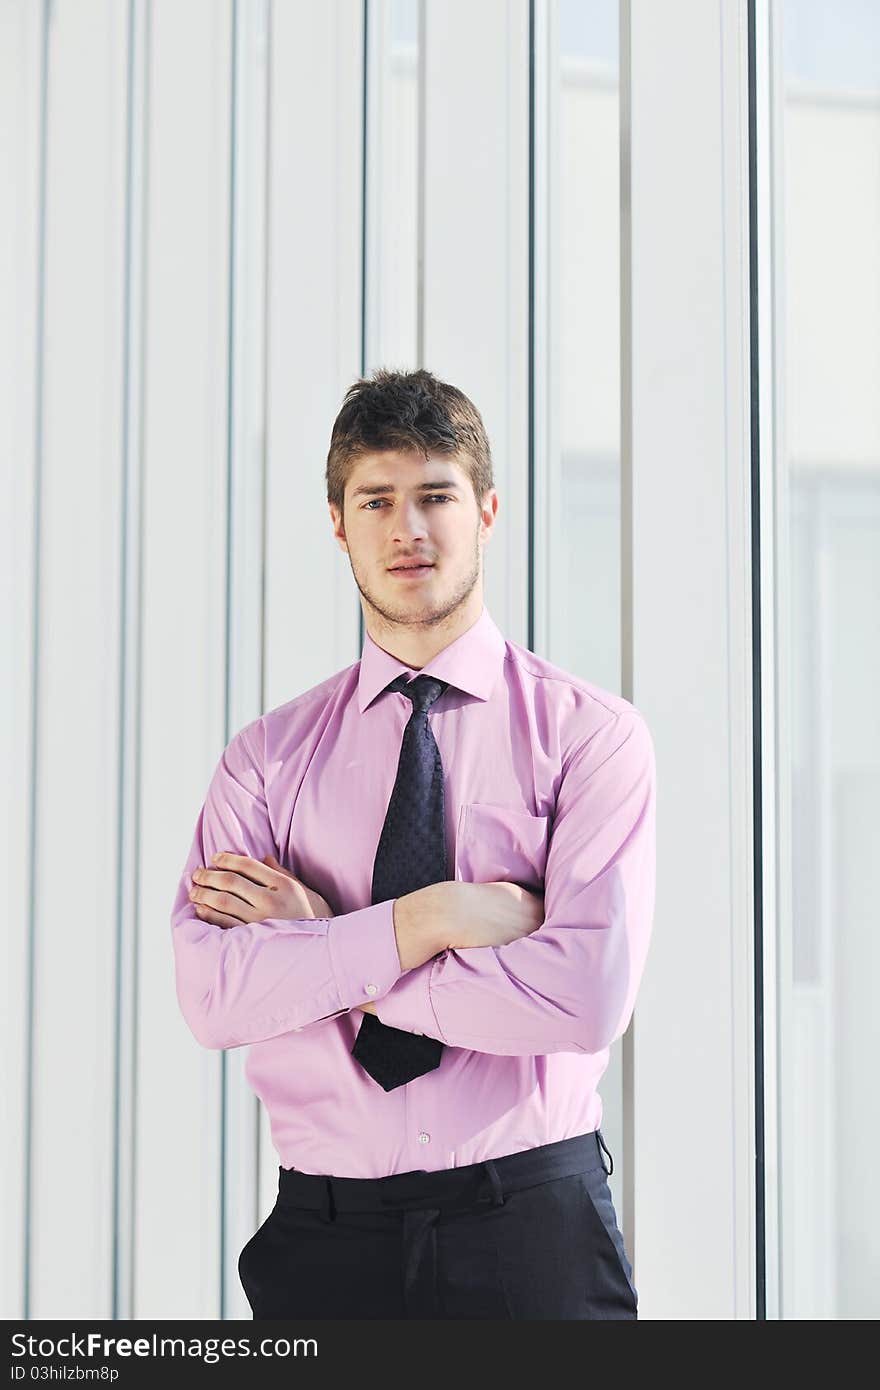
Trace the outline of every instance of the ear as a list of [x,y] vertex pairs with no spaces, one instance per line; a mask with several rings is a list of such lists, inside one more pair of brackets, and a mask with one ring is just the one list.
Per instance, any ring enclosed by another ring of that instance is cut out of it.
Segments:
[[480,507],[480,539],[485,542],[490,540],[497,515],[498,505],[498,495],[496,489],[492,488],[485,493]]
[[348,549],[345,533],[342,511],[333,503],[328,503],[334,535],[340,547],[340,549],[347,553]]

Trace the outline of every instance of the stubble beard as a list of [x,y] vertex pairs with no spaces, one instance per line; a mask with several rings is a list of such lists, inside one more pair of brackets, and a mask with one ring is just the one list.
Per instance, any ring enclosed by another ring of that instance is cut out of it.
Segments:
[[359,575],[349,550],[348,555],[354,581],[365,603],[376,617],[390,628],[428,628],[441,624],[449,619],[467,599],[480,579],[480,554],[475,531],[471,568],[466,575],[457,582],[451,595],[430,598],[426,596],[421,606],[403,602],[396,607],[382,601],[365,583]]

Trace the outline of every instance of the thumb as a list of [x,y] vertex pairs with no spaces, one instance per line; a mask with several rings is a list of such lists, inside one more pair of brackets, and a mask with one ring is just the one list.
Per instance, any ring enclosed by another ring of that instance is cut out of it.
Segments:
[[292,876],[277,859],[274,855],[268,854],[270,855],[265,856],[262,862],[266,863],[269,867],[273,867],[283,874]]

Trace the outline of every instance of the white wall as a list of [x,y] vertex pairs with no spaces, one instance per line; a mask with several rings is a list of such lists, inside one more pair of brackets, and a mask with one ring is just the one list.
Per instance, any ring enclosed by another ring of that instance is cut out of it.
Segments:
[[[274,1202],[278,1166],[263,1111],[242,1080],[243,1055],[200,1052],[178,1014],[168,913],[216,753],[236,728],[358,657],[361,615],[346,560],[332,542],[322,478],[331,424],[349,382],[375,365],[426,366],[464,388],[482,410],[493,448],[502,511],[485,578],[488,605],[510,637],[633,699],[651,724],[658,756],[658,892],[654,939],[637,1010],[601,1087],[616,1164],[612,1182],[646,1318],[753,1318],[756,1307],[754,969],[746,0],[622,0],[620,65],[565,52],[566,8],[557,0],[535,0],[535,147],[530,149],[528,0],[372,0],[365,35],[361,0],[132,0],[0,0],[3,243],[0,247],[0,409],[8,677],[2,684],[4,959],[0,1312],[6,1318],[248,1317],[236,1255]],[[879,191],[852,211],[858,254],[840,254],[834,282],[803,301],[797,280],[831,232],[818,216],[792,243],[789,328],[785,388],[798,403],[788,431],[791,467],[836,461],[877,474],[879,327],[874,305]],[[847,737],[867,709],[854,642],[827,630],[849,701],[829,761],[850,934],[824,1001],[838,1117],[857,1110],[870,1020],[847,1010],[869,977],[871,821],[878,750]],[[877,156],[877,111],[800,105],[787,125],[786,200],[827,188],[838,205]],[[833,1207],[807,1227],[804,1306],[827,1309],[828,1291],[810,1283],[835,1228],[840,1287],[856,1284],[875,1256],[858,1223],[871,1175],[856,1169]],[[878,583],[872,537],[851,514],[832,544],[836,614]],[[772,1152],[785,1231],[805,1217],[810,1188]],[[616,6],[596,1],[595,26],[616,24]],[[823,1117],[805,1108],[806,1133]]]

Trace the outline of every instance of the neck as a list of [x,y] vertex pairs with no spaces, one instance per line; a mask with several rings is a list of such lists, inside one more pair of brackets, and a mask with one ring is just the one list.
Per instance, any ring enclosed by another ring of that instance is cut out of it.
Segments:
[[377,645],[413,670],[420,670],[440,652],[473,626],[481,616],[484,604],[481,590],[473,589],[464,602],[450,613],[413,624],[399,623],[388,621],[362,604],[365,626],[370,637]]

